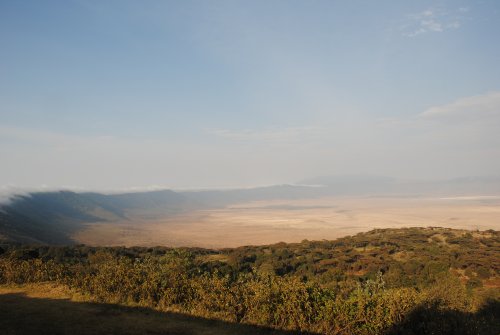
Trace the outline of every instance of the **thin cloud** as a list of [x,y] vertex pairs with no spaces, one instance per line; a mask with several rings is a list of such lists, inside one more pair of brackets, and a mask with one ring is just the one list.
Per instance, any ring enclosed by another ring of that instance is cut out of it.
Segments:
[[92,142],[97,142],[102,143],[115,141],[119,140],[116,137],[107,135],[91,136],[82,136],[76,135],[29,128],[25,128],[13,126],[0,126],[0,138],[40,144],[52,144],[57,145],[61,148],[72,145],[82,144]]
[[500,116],[500,91],[490,92],[484,94],[461,98],[447,104],[431,107],[419,115],[419,118],[424,118],[431,119],[442,118],[458,120],[469,120],[473,119],[475,120]]
[[464,15],[470,10],[464,7],[462,7],[452,12],[450,12],[440,9],[430,8],[419,13],[408,15],[408,22],[402,26],[402,35],[408,37],[415,37],[419,35],[430,33],[441,33],[450,30],[454,30],[460,28],[465,17]]
[[324,130],[318,127],[290,127],[288,128],[284,128],[260,130],[251,130],[251,129],[235,131],[236,130],[220,129],[216,129],[208,130],[208,133],[223,138],[235,141],[254,141],[277,142],[287,142],[305,139],[312,139],[322,134]]

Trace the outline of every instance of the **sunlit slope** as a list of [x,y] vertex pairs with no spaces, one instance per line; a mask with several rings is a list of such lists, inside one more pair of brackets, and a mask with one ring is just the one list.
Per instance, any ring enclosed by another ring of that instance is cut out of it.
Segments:
[[[410,228],[406,229],[379,229],[329,241],[308,241],[216,250],[198,248],[136,247],[90,247],[81,245],[72,247],[11,245],[0,248],[0,310],[0,329],[16,330],[22,334],[27,334],[38,328],[49,333],[138,333],[142,329],[142,333],[201,334],[223,334],[227,331],[237,334],[258,334],[265,329],[250,326],[270,327],[295,333],[367,335],[412,334],[499,334],[500,289],[498,252],[500,236],[498,231],[473,231],[437,228]],[[190,315],[191,325],[178,318],[178,312]],[[206,318],[221,320],[206,327]],[[73,295],[64,292],[70,286]],[[100,304],[88,304],[81,301],[92,301]],[[163,319],[168,325],[157,322]]]

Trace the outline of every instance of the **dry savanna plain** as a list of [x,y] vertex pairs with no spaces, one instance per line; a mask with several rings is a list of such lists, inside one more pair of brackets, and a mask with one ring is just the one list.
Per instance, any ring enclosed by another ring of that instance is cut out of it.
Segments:
[[177,247],[182,246],[213,248],[235,247],[246,245],[260,245],[281,242],[299,242],[305,239],[312,240],[334,239],[340,237],[379,228],[423,227],[434,226],[475,230],[500,229],[500,196],[471,196],[467,197],[334,197],[314,199],[258,201],[236,204],[222,208],[198,210],[166,217],[146,218],[130,214],[128,221],[88,223],[85,229],[74,234],[73,239],[79,243],[90,245],[133,246],[155,246],[160,245]]

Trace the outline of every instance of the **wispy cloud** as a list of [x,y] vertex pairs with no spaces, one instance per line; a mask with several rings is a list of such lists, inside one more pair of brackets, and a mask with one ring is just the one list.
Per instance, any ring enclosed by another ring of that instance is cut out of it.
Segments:
[[453,11],[448,11],[441,8],[430,8],[418,13],[408,15],[406,23],[401,28],[403,36],[410,37],[416,37],[416,36],[428,33],[441,33],[450,30],[454,30],[460,28],[469,9],[464,7],[461,7]]
[[500,91],[495,91],[493,92],[489,92],[485,94],[466,97],[461,98],[447,104],[431,107],[419,115],[420,118],[443,118],[457,120],[476,120],[494,117],[500,117]]
[[89,135],[85,136],[81,135],[63,133],[40,129],[19,127],[6,125],[0,125],[0,137],[36,142],[51,143],[57,143],[66,142],[73,143],[82,141],[83,142],[88,142],[89,140],[106,141],[116,140],[117,137],[109,135],[101,135],[93,136]]
[[223,138],[235,141],[253,141],[276,142],[289,142],[308,139],[312,139],[316,138],[324,133],[324,129],[319,127],[289,127],[285,128],[279,128],[259,130],[254,130],[250,129],[242,130],[214,129],[208,130],[208,133]]

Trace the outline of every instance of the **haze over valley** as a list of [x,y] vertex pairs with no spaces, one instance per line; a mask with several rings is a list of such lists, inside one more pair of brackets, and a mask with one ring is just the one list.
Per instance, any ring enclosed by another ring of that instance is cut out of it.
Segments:
[[0,0],[0,335],[107,335],[111,334],[240,335],[500,335],[500,19],[500,0],[343,1],[339,0],[146,0]]
[[79,1],[55,2],[48,4],[32,2],[25,6],[8,1],[0,5],[0,130],[0,240],[7,241],[66,244],[203,246],[216,247],[334,238],[378,227],[423,226],[437,225],[473,229],[497,228],[496,205],[500,190],[500,77],[498,36],[498,6],[495,2],[449,1],[395,4],[327,2],[234,2],[221,4],[156,2],[145,4],[132,0],[120,2]]
[[84,244],[98,246],[158,246],[219,248],[301,241],[331,239],[379,228],[424,227],[434,226],[474,230],[498,229],[500,224],[500,178],[463,178],[439,181],[408,181],[372,176],[336,176],[308,179],[295,184],[244,189],[189,191],[163,190],[144,192],[107,194],[67,191],[40,192],[12,196],[1,208],[0,234],[2,240],[27,243]]

